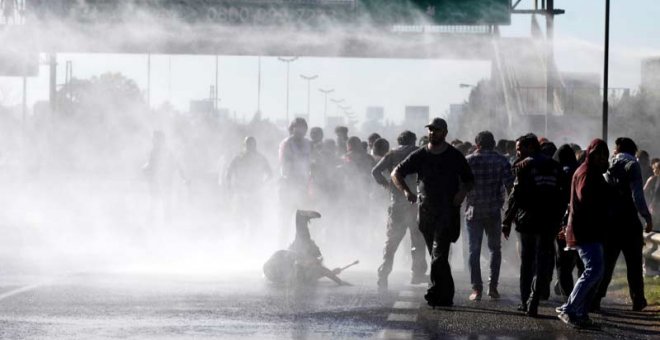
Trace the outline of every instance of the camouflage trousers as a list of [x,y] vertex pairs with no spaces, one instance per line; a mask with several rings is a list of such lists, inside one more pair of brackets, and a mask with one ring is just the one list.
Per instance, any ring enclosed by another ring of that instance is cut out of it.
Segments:
[[413,276],[423,276],[427,269],[425,245],[426,246],[424,238],[418,227],[417,220],[417,209],[414,205],[404,202],[404,203],[391,205],[388,209],[387,238],[383,253],[383,262],[378,271],[379,279],[386,279],[392,270],[393,262],[395,254],[408,229],[410,235],[411,243],[412,266],[411,270]]

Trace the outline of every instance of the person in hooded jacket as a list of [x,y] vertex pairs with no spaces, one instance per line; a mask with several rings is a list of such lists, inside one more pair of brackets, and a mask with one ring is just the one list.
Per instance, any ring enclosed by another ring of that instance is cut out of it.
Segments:
[[604,231],[611,220],[607,214],[603,213],[610,204],[610,189],[603,176],[608,167],[608,157],[609,151],[606,143],[600,139],[594,139],[587,149],[585,161],[576,171],[573,177],[571,188],[568,225],[565,229],[565,243],[568,248],[577,249],[585,268],[574,286],[566,303],[557,309],[559,319],[572,327],[587,327],[593,325],[588,316],[589,307],[597,292],[599,284],[604,274],[604,247],[605,235]]

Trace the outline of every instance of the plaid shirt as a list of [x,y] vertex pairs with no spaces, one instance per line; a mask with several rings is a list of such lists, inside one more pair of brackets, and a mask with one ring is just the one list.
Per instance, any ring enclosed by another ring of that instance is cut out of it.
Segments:
[[511,189],[514,179],[510,163],[505,157],[494,151],[490,150],[483,150],[477,151],[466,157],[468,163],[474,175],[474,188],[467,194],[466,201],[466,219],[470,220],[496,217],[500,215],[504,202],[504,188]]

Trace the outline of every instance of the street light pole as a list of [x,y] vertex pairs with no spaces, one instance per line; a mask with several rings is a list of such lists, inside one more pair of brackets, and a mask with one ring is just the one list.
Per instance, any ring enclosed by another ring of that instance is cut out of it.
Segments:
[[261,112],[261,56],[259,56],[258,59],[258,68],[257,87],[257,113],[260,114]]
[[288,125],[289,119],[289,79],[290,63],[298,59],[298,57],[293,56],[295,57],[284,58],[286,57],[278,57],[278,61],[279,60],[286,63],[287,67],[286,78],[286,122]]
[[317,75],[308,76],[300,74],[301,78],[307,81],[307,88],[308,92],[307,101],[307,119],[310,120],[310,107],[311,81],[319,77]]
[[151,53],[147,54],[147,105],[150,110],[151,108]]
[[334,92],[334,89],[319,89],[320,92],[324,94],[325,99],[324,110],[323,120],[323,124],[326,124],[327,122],[327,106],[328,94]]
[[218,95],[219,75],[219,57],[217,54],[215,57],[215,83],[213,97],[214,95],[213,102],[213,109],[216,110],[218,109]]
[[603,95],[602,122],[602,136],[603,140],[607,143],[608,139],[608,116],[609,112],[608,95],[609,71],[609,41],[610,19],[610,0],[606,0],[605,19],[604,63],[604,76],[603,84],[604,82]]

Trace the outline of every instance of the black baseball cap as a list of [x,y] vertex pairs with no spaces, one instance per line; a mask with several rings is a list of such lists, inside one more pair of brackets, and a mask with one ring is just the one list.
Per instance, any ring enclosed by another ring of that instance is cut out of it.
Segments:
[[429,128],[433,128],[443,130],[447,130],[447,124],[445,120],[441,118],[437,117],[435,118],[433,118],[425,127]]

